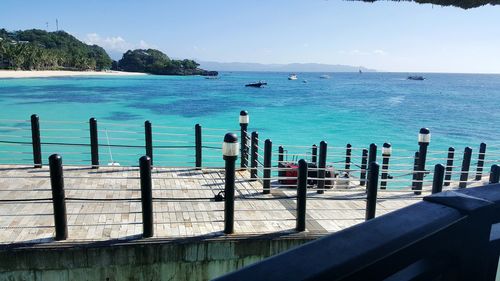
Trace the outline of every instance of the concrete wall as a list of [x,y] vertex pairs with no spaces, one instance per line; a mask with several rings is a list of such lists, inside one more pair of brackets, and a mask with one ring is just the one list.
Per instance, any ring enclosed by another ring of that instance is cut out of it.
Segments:
[[161,241],[152,239],[145,242],[123,242],[103,244],[63,244],[53,243],[53,245],[5,248],[0,250],[0,280],[18,281],[45,280],[93,280],[113,281],[134,280],[208,280],[304,243],[313,239],[306,237],[282,238],[267,238],[227,238]]

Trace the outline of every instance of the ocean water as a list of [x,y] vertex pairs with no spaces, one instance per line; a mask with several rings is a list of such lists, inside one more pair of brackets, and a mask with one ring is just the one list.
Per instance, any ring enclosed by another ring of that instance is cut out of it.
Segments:
[[[380,146],[385,142],[392,143],[394,151],[401,151],[400,158],[411,163],[412,152],[418,149],[417,136],[420,127],[429,127],[432,135],[430,149],[442,154],[450,146],[454,146],[460,154],[465,146],[471,146],[475,152],[481,141],[494,148],[500,143],[500,75],[452,74],[424,74],[426,81],[408,81],[405,73],[329,73],[331,79],[320,79],[321,73],[298,73],[299,79],[295,81],[287,80],[288,73],[244,72],[223,72],[218,80],[210,80],[203,77],[147,76],[53,78],[19,79],[0,79],[0,142],[0,162],[31,163],[31,146],[13,144],[17,142],[30,142],[28,117],[34,113],[39,114],[42,133],[42,143],[75,143],[83,146],[47,144],[43,148],[44,163],[51,153],[61,152],[68,164],[88,163],[88,132],[88,119],[93,116],[98,120],[100,143],[116,145],[143,145],[143,121],[152,120],[155,145],[161,147],[154,153],[159,164],[193,166],[194,124],[199,123],[204,129],[204,162],[208,165],[222,164],[219,149],[225,132],[239,130],[238,117],[240,110],[248,110],[250,117],[249,131],[259,131],[259,141],[270,138],[274,146],[283,145],[299,153],[308,153],[308,149],[290,145],[309,146],[324,140],[328,142],[331,156],[341,158],[347,142],[357,149],[376,143]],[[102,162],[117,161],[123,164],[134,165],[144,149],[111,146],[111,151],[105,146],[100,151]],[[243,85],[259,80],[265,80],[269,86],[262,88],[250,88]],[[22,152],[19,157],[10,151]],[[353,154],[362,153],[354,149]]]

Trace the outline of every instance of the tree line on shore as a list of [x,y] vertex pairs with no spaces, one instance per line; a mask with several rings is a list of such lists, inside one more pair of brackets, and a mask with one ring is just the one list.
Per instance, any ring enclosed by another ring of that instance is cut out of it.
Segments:
[[23,70],[103,70],[111,66],[112,61],[103,48],[96,45],[87,45],[64,31],[50,32],[35,29],[22,31],[9,32],[4,29],[0,29],[0,68],[6,69]]
[[217,75],[217,73],[203,70],[198,68],[199,64],[192,60],[173,60],[160,51],[152,49],[139,49],[127,51],[119,61],[113,61],[102,47],[95,45],[89,45],[80,41],[73,36],[63,31],[50,32],[36,29],[10,32],[4,29],[0,29],[0,69],[25,70],[69,70],[86,71],[118,70],[130,72],[142,72],[161,75]]

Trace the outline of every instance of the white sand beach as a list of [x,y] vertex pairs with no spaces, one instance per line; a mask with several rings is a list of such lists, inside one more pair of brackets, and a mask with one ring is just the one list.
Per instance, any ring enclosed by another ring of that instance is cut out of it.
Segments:
[[126,72],[116,71],[56,71],[27,71],[5,70],[0,70],[0,78],[27,78],[50,77],[77,76],[127,76],[148,75],[145,73]]

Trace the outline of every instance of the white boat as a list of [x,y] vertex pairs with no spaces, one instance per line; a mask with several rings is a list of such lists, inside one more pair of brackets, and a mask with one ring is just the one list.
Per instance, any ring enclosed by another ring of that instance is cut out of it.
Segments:
[[298,78],[296,74],[294,73],[293,73],[288,76],[288,80],[297,80]]
[[331,77],[329,75],[325,74],[323,75],[321,75],[320,78],[323,79],[328,79]]
[[110,160],[108,163],[108,166],[119,166],[121,165],[117,162],[113,160],[113,158],[112,154],[111,147],[109,140],[109,138],[107,129],[105,129],[105,133],[107,141],[108,148]]

